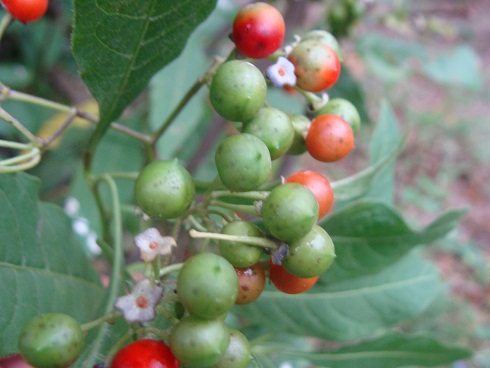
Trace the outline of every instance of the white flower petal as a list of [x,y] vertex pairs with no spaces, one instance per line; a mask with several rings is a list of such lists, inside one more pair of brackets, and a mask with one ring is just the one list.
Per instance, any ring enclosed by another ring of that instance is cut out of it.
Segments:
[[155,316],[155,307],[159,302],[163,295],[163,290],[157,286],[153,286],[149,279],[144,279],[135,285],[131,294],[119,297],[114,305],[114,307],[122,311],[124,318],[129,322],[144,322],[151,321]]
[[140,250],[140,255],[142,259],[146,262],[151,262],[158,255],[165,255],[170,254],[173,246],[177,246],[175,240],[171,237],[162,237],[158,229],[154,228],[149,228],[135,237],[134,241],[136,245]]
[[279,57],[276,63],[268,67],[266,71],[266,75],[274,86],[280,88],[286,85],[293,86],[296,84],[296,76],[294,72],[295,69],[293,64],[289,60],[284,57]]

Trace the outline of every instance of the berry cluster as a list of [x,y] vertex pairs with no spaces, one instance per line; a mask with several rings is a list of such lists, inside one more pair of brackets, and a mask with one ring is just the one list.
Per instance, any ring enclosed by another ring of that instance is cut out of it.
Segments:
[[[344,158],[354,148],[354,136],[360,125],[359,114],[349,101],[341,99],[328,100],[325,91],[336,83],[340,74],[340,48],[334,37],[326,31],[312,31],[284,48],[285,28],[283,17],[274,7],[265,3],[255,3],[240,9],[233,23],[232,38],[237,51],[208,74],[210,102],[215,111],[230,122],[235,131],[220,142],[214,156],[218,177],[214,182],[197,188],[192,176],[177,160],[155,160],[140,170],[135,183],[135,199],[146,223],[156,221],[174,224],[178,230],[164,238],[156,228],[150,227],[134,238],[142,259],[149,267],[146,278],[134,285],[131,293],[118,299],[107,322],[122,315],[132,328],[139,326],[138,339],[109,354],[111,368],[162,367],[215,367],[246,368],[252,360],[251,346],[244,334],[224,324],[227,314],[233,306],[251,303],[260,297],[268,279],[280,291],[290,294],[302,293],[311,288],[336,259],[334,245],[329,235],[317,222],[331,210],[335,198],[330,182],[320,174],[309,170],[297,171],[266,191],[262,189],[272,176],[272,161],[287,155],[297,155],[307,152],[318,161],[331,162]],[[83,339],[80,325],[67,315],[44,315],[28,323],[19,338],[19,352],[34,368],[67,367],[80,355]],[[269,86],[277,88],[294,89],[307,99],[311,115],[289,114],[265,103]],[[171,249],[179,243],[176,235],[181,228],[187,228],[191,237],[217,240],[217,247],[210,251],[202,251],[190,256],[182,264],[170,264]],[[165,314],[174,325],[155,334],[155,326],[145,331],[146,324],[154,319],[157,313]],[[273,63],[263,72],[252,61],[267,57]],[[169,318],[165,303],[173,303],[175,312]],[[168,277],[173,271],[179,271],[176,278]],[[170,286],[176,293],[166,293]],[[36,349],[43,340],[43,349]]]

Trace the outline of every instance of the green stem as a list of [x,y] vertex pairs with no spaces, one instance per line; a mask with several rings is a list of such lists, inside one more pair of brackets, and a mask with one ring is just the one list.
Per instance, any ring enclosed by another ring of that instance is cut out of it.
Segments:
[[159,274],[160,277],[162,277],[170,273],[177,271],[181,269],[183,265],[183,263],[175,263],[177,264],[168,265],[160,269]]
[[109,288],[109,300],[115,300],[119,293],[119,286],[121,282],[121,277],[124,263],[123,254],[122,231],[123,231],[121,211],[118,190],[115,182],[109,175],[105,174],[100,177],[100,180],[106,183],[110,191],[113,210],[113,257],[112,261],[113,266]]
[[259,214],[257,211],[256,207],[252,205],[242,205],[229,203],[215,200],[212,200],[208,203],[211,205],[217,206],[231,210],[237,212],[239,212],[251,215],[258,216]]
[[271,192],[267,191],[261,191],[239,192],[233,192],[226,190],[216,190],[211,193],[211,197],[213,198],[217,198],[227,196],[229,196],[241,198],[245,198],[259,200],[265,200]]
[[42,147],[42,144],[36,136],[34,135],[17,120],[6,111],[2,108],[0,106],[0,119],[4,120],[15,128],[22,134],[30,141],[32,145],[39,148]]
[[233,216],[229,214],[214,208],[209,209],[208,207],[207,212],[207,214],[215,214],[221,217],[227,222],[233,222],[234,220]]
[[200,78],[194,83],[181,100],[166,120],[162,124],[158,130],[153,133],[152,138],[155,143],[165,132],[188,103],[200,89],[205,83],[205,78]]
[[257,246],[264,248],[271,249],[277,249],[278,245],[271,240],[264,238],[260,237],[233,235],[214,233],[202,232],[192,229],[189,231],[189,235],[194,238],[202,238],[220,240],[225,240],[235,242],[239,242]]
[[102,324],[107,322],[108,323],[112,324],[116,319],[122,316],[122,313],[119,311],[114,311],[112,312],[107,314],[97,319],[81,325],[82,332],[86,332],[93,328],[97,327]]
[[3,34],[10,24],[13,18],[9,12],[6,12],[1,22],[0,23],[0,43],[3,36]]

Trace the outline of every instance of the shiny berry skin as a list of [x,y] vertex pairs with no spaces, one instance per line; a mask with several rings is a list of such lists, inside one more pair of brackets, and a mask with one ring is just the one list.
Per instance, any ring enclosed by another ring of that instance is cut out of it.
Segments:
[[178,368],[180,367],[179,363],[173,355],[171,349],[163,341],[148,339],[142,339],[131,343],[122,348],[116,355],[112,361],[111,368],[145,368],[149,367],[170,368]]
[[360,128],[361,123],[361,119],[358,111],[354,105],[348,100],[341,98],[332,99],[324,106],[316,112],[316,116],[327,114],[331,114],[336,115],[340,117],[348,123],[351,127],[353,131],[354,135],[356,135]]
[[186,367],[199,368],[209,367],[218,362],[223,358],[230,342],[230,337],[229,330],[221,318],[213,319],[205,319],[192,315],[187,315],[181,319],[177,325],[172,330],[170,334],[169,343],[172,352],[179,362]]
[[301,184],[305,186],[312,191],[316,198],[318,202],[319,206],[319,218],[323,217],[331,208],[333,204],[334,200],[334,193],[329,181],[325,177],[320,174],[313,171],[307,170],[303,170],[295,173],[287,177],[285,181],[287,183],[292,183],[290,182]]
[[248,304],[258,299],[264,289],[265,285],[265,272],[261,262],[259,262],[254,265],[249,267],[244,268],[234,267],[238,277],[239,290],[237,298],[235,304],[241,305]]
[[219,145],[215,154],[215,162],[221,182],[231,191],[250,191],[257,190],[260,186],[266,182],[270,175],[272,169],[270,153],[267,147],[263,141],[255,136],[247,133],[242,133],[225,138]]
[[317,40],[322,42],[336,52],[337,56],[338,56],[340,61],[342,61],[340,49],[340,46],[336,38],[330,33],[324,30],[313,30],[308,32],[302,37],[302,41],[311,40]]
[[217,364],[213,365],[213,368],[247,368],[252,358],[251,346],[247,338],[244,334],[239,331],[235,329],[229,328],[230,337],[230,341],[227,349],[223,357]]
[[188,171],[175,160],[158,160],[152,162],[144,167],[138,176],[135,185],[135,194],[136,200],[143,212],[153,218],[162,219],[170,219],[178,217],[184,213],[190,206],[194,199],[195,191],[195,187],[192,177]]
[[272,190],[263,204],[262,209],[262,216],[265,228],[271,235],[287,243],[294,240],[302,237],[308,233],[316,222],[318,218],[318,203],[315,197],[311,191],[303,185],[295,183],[287,183],[277,186]]
[[285,33],[285,23],[283,17],[279,11],[267,3],[259,2],[244,6],[237,14],[233,23],[232,39],[239,51],[248,57],[257,59],[267,57],[279,49],[284,39]]
[[303,237],[294,241],[288,243],[289,252],[282,260],[282,266],[290,273],[298,277],[307,278],[318,276],[325,272],[331,266],[336,256],[333,241],[325,230],[320,225],[314,225],[311,231]]
[[312,121],[306,137],[306,147],[311,156],[320,161],[325,162],[333,162],[341,159],[348,155],[354,147],[354,135],[351,126],[339,116],[330,114],[326,114],[319,116]]
[[19,352],[25,361],[37,368],[64,368],[70,366],[78,357],[82,351],[83,343],[83,334],[79,324],[75,319],[68,315],[59,313],[49,313],[34,317],[23,327],[19,335],[18,342],[18,346]]
[[283,292],[287,294],[297,294],[302,293],[310,289],[315,285],[319,278],[319,276],[315,276],[310,278],[302,278],[295,276],[290,273],[281,265],[277,265],[270,261],[269,262],[269,277],[272,283],[278,290]]
[[201,253],[191,257],[185,261],[183,266],[177,278],[177,293],[180,301],[191,314],[205,318],[215,318],[228,312],[235,302],[238,292],[238,281],[237,276],[233,267],[227,260],[220,256],[212,253]]
[[257,113],[251,121],[246,122],[242,131],[242,132],[254,135],[263,141],[269,150],[272,161],[273,160],[280,157],[286,153],[292,144],[294,137],[294,128],[288,115],[280,110],[272,107],[262,107]]
[[2,0],[1,2],[6,9],[11,15],[14,18],[20,21],[20,22],[27,23],[35,21],[41,18],[45,13],[48,7],[48,0]]
[[[245,243],[226,240],[219,240],[219,246],[220,254],[234,266],[237,267],[249,267],[257,263],[260,257],[263,253],[263,248]],[[221,232],[221,234],[257,237],[262,237],[262,231],[255,225],[246,221],[239,220],[228,223],[224,226]]]
[[261,71],[254,65],[248,62],[241,60],[232,60],[222,64],[217,70],[211,82],[209,95],[211,103],[215,111],[224,118],[234,122],[244,122],[252,119],[265,102],[267,86],[265,79]]
[[288,58],[294,64],[297,81],[296,85],[303,90],[311,92],[321,92],[333,86],[337,81],[340,75],[341,67],[339,59],[335,51],[322,42],[317,40],[307,40],[299,43],[294,47]]

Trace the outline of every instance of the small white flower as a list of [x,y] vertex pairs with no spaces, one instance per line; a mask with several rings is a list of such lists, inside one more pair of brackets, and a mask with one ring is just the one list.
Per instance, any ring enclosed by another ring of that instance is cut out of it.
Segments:
[[126,295],[118,298],[114,306],[122,312],[125,319],[129,322],[147,322],[153,320],[155,317],[155,307],[159,302],[163,295],[163,290],[157,286],[152,286],[150,279],[144,279],[136,284],[131,294]]
[[268,67],[266,71],[266,76],[271,82],[273,86],[278,88],[283,87],[286,85],[293,86],[296,84],[296,78],[294,65],[286,58],[282,56],[278,58],[276,63]]
[[136,245],[140,250],[140,255],[142,259],[146,262],[150,262],[154,260],[157,255],[166,255],[171,253],[172,247],[176,246],[175,238],[166,236],[164,238],[156,228],[149,228],[138,235],[133,239]]

